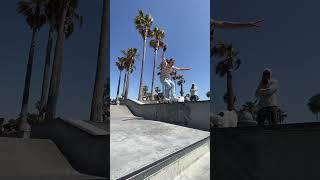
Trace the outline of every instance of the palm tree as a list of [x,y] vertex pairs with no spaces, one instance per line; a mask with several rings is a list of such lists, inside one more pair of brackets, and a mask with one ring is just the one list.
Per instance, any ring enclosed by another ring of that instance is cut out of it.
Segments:
[[150,48],[151,46],[154,50],[154,54],[153,69],[152,79],[151,90],[151,97],[153,100],[153,93],[154,85],[155,75],[156,61],[158,50],[158,49],[163,47],[164,45],[164,44],[163,40],[165,36],[165,32],[157,27],[155,27],[153,31],[154,33],[154,40],[153,38],[150,42]]
[[101,25],[100,40],[97,65],[95,81],[93,95],[91,109],[90,119],[91,121],[100,122],[102,121],[101,116],[102,118],[103,110],[103,91],[104,81],[106,77],[107,62],[110,53],[108,45],[109,37],[109,28],[110,24],[109,19],[109,14],[110,10],[109,5],[109,0],[104,0],[103,2],[102,15]]
[[230,110],[234,110],[234,103],[235,99],[233,91],[232,76],[232,72],[236,70],[240,67],[241,61],[238,57],[239,51],[233,48],[232,44],[219,44],[213,48],[213,54],[222,60],[217,64],[216,70],[216,74],[217,74],[221,77],[225,77],[223,76],[227,75],[227,91],[226,95],[227,103],[227,109]]
[[124,97],[126,86],[127,73],[125,70],[125,75],[123,81],[122,93],[121,96]]
[[136,48],[128,48],[127,51],[123,50],[121,51],[124,56],[124,65],[127,72],[126,83],[126,87],[124,95],[124,99],[126,99],[128,98],[129,88],[130,76],[133,71],[133,70],[135,67],[135,63],[136,59],[138,56],[138,52]]
[[143,53],[141,70],[140,81],[139,92],[138,96],[138,100],[142,100],[142,95],[143,79],[144,65],[146,53],[146,48],[147,38],[153,37],[154,35],[153,30],[152,32],[151,28],[153,21],[153,19],[150,14],[144,14],[144,13],[141,9],[140,11],[139,9],[138,14],[135,18],[135,26],[137,30],[141,36],[144,42],[143,45]]
[[108,116],[109,105],[108,101],[109,103],[108,99],[109,99],[108,95],[110,94],[109,87],[110,89],[109,82],[110,82],[108,78],[106,81],[106,84],[104,86],[103,101],[103,113],[102,118],[103,116],[103,121],[105,122]]
[[177,84],[180,86],[180,95],[183,96],[184,95],[183,86],[184,82],[185,84],[185,80],[183,76],[184,75],[176,75],[176,80],[178,80]]
[[145,85],[144,87],[143,85],[143,96],[147,96],[148,88],[149,87]]
[[[46,110],[46,105],[48,97],[49,84],[50,80],[50,71],[51,59],[51,55],[53,44],[53,38],[54,32],[58,32],[58,23],[60,16],[61,15],[56,12],[60,12],[56,10],[61,6],[61,1],[57,1],[51,0],[46,4],[45,10],[45,14],[47,18],[47,22],[49,26],[48,40],[47,42],[46,53],[46,57],[45,61],[43,78],[42,89],[41,98],[39,104],[39,118],[43,118],[43,115]],[[70,37],[72,34],[74,30],[74,22],[79,22],[80,28],[82,25],[83,17],[76,11],[72,11],[66,15],[68,16],[66,18],[69,20],[65,22],[65,26],[68,27],[66,33],[66,38]]]
[[18,6],[17,10],[19,14],[23,15],[26,19],[27,24],[31,28],[32,32],[31,43],[29,53],[27,68],[25,79],[24,89],[23,94],[22,105],[20,115],[20,119],[19,126],[20,136],[28,138],[30,134],[30,126],[27,121],[28,111],[29,94],[31,81],[33,63],[35,47],[35,40],[36,34],[45,23],[46,21],[46,17],[44,14],[44,9],[46,1],[42,0],[28,0],[26,1],[22,1],[18,2],[17,6]]
[[315,94],[317,95],[312,96],[309,100],[308,106],[310,111],[314,114],[316,115],[317,122],[319,120],[320,106],[320,94]]
[[124,63],[124,58],[122,57],[118,57],[118,62],[117,60],[116,65],[119,71],[119,77],[117,89],[117,94],[116,98],[117,100],[119,96],[120,84],[122,72],[125,68]]
[[[59,4],[59,8],[57,9],[57,13],[60,14],[58,24],[57,22],[58,29],[57,38],[55,47],[55,51],[51,77],[48,97],[46,111],[47,109],[45,116],[47,120],[50,120],[55,118],[56,111],[56,107],[58,100],[60,86],[63,61],[63,54],[64,44],[65,38],[67,33],[71,27],[68,27],[66,22],[70,21],[70,19],[68,15],[77,10],[79,6],[79,1],[77,0],[61,0]],[[101,108],[100,112],[102,112],[102,102],[101,104]],[[100,102],[101,100],[103,98],[100,98]]]

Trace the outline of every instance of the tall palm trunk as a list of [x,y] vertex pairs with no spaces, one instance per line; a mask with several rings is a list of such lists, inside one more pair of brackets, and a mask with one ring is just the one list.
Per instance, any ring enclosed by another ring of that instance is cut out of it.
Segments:
[[124,88],[126,88],[125,92],[124,99],[128,99],[129,84],[130,80],[131,68],[131,66],[127,72],[126,87]]
[[139,89],[138,100],[142,101],[140,100],[142,100],[143,86],[143,79],[144,65],[146,53],[146,49],[147,35],[148,31],[146,31],[144,37],[143,53],[143,56],[141,69],[140,84]]
[[152,82],[151,89],[151,100],[154,100],[154,90],[153,92],[154,88],[155,74],[156,60],[157,56],[158,48],[156,48],[155,51],[154,55],[153,68]]
[[180,89],[180,94],[182,98],[184,94],[183,88],[183,84],[181,84]]
[[57,39],[56,41],[55,50],[52,73],[50,83],[47,105],[47,111],[45,116],[47,120],[51,120],[55,118],[56,112],[56,107],[57,105],[60,86],[62,69],[63,59],[63,54],[65,35],[64,28],[66,16],[68,8],[68,4],[67,3],[63,9],[61,18],[59,23],[59,27]]
[[230,69],[227,73],[227,96],[228,94],[227,98],[228,96],[227,103],[227,107],[229,111],[234,110],[234,95],[233,90],[232,77],[232,73]]
[[31,43],[29,52],[29,56],[27,65],[27,69],[26,73],[25,80],[23,95],[22,105],[20,114],[19,131],[20,131],[19,136],[25,138],[29,138],[30,136],[31,127],[30,126],[27,121],[28,111],[29,96],[32,73],[32,70],[34,57],[35,41],[36,31],[34,28],[32,35]]
[[125,70],[125,74],[123,84],[122,96],[124,96],[126,87],[126,83],[127,73]]
[[46,53],[46,59],[45,64],[43,77],[42,90],[40,102],[40,108],[39,117],[42,117],[44,112],[45,112],[45,108],[47,101],[48,97],[48,93],[50,80],[50,72],[51,58],[51,54],[53,43],[53,34],[54,30],[52,26],[50,26],[48,37]]
[[122,72],[120,69],[119,74],[118,85],[117,90],[117,94],[116,98],[118,101],[120,87],[121,77]]
[[98,58],[96,74],[94,89],[91,108],[91,112],[90,119],[91,121],[100,122],[102,121],[103,107],[103,90],[104,80],[106,76],[106,68],[107,58],[109,58],[109,49],[108,45],[109,39],[108,35],[109,35],[108,29],[109,25],[109,9],[110,11],[109,4],[109,0],[104,0],[103,3],[103,11],[101,27],[100,41],[99,50],[99,58]]

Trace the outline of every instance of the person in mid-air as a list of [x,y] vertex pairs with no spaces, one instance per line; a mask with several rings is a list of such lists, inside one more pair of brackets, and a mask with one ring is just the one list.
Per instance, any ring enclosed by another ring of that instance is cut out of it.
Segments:
[[279,108],[278,101],[278,81],[273,78],[272,77],[272,73],[270,69],[265,69],[263,72],[262,78],[255,93],[256,98],[257,96],[258,104],[258,115],[257,120],[259,125],[264,125],[266,121],[270,124],[277,124],[279,123],[278,112]]
[[165,53],[167,49],[167,47],[168,46],[164,45],[163,49],[161,66],[160,77],[160,81],[165,88],[164,91],[164,100],[167,101],[177,101],[178,99],[176,96],[175,87],[175,83],[171,80],[171,76],[170,75],[173,71],[184,70],[191,70],[191,68],[179,68],[174,66],[175,62],[176,61],[172,58],[168,60],[165,57]]

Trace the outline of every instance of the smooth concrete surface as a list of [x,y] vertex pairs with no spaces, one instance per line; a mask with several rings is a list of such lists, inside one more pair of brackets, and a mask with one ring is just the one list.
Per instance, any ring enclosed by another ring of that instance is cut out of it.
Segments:
[[[154,174],[147,178],[145,179],[152,180],[174,179],[180,176],[180,180],[183,177],[189,176],[194,176],[195,178],[198,176],[206,180],[209,180],[210,178],[208,174],[210,175],[210,165],[209,167],[210,161],[210,156],[206,156],[210,153],[210,141],[209,139],[206,143],[181,157],[175,160],[175,161],[163,168],[158,172]],[[190,172],[185,172],[187,171],[192,171]]]
[[[209,132],[189,128],[170,124],[162,122],[149,120],[136,119],[132,117],[127,118],[131,111],[125,111],[127,110],[125,106],[111,106],[110,131],[110,176],[111,179],[117,179],[127,175],[140,169],[167,156],[188,146],[209,136]],[[125,112],[127,113],[120,113]]]
[[[57,119],[47,122],[43,124],[32,127],[32,132],[31,136],[34,138],[51,139],[57,146],[72,166],[73,168],[82,173],[87,174],[103,177],[109,177],[109,132],[102,129],[98,129],[99,125],[92,126],[94,125],[85,121],[79,122],[72,122],[58,118]],[[105,126],[102,123],[101,126]]]
[[320,180],[319,168],[320,156],[320,146],[319,142],[320,136],[320,123],[306,123],[304,124],[298,124],[278,125],[262,127],[246,127],[213,129],[211,145],[213,150],[211,153],[212,158],[211,162],[213,179],[244,180],[299,180],[303,179],[310,180]]
[[126,100],[124,103],[126,104],[132,113],[136,116],[142,117],[146,119],[150,119],[178,125],[182,125],[188,127],[201,130],[209,131],[210,127],[210,101],[187,102],[181,103],[157,104],[143,104],[139,103],[135,100]]
[[0,179],[53,179],[53,177],[61,179],[103,179],[97,177],[81,174],[74,170],[53,142],[49,140],[37,139],[6,138],[0,138]]
[[173,180],[210,180],[210,152],[208,152],[196,161],[186,169],[178,176]]

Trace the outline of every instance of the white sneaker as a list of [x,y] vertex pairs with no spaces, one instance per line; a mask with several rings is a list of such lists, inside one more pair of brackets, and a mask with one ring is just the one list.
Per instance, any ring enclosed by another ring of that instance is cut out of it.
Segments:
[[163,102],[164,101],[165,102],[169,102],[171,100],[168,98],[164,98]]
[[169,100],[172,102],[178,102],[179,98],[175,97],[174,97]]

